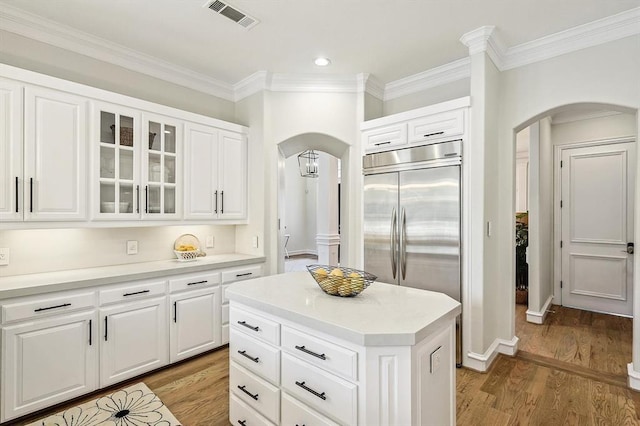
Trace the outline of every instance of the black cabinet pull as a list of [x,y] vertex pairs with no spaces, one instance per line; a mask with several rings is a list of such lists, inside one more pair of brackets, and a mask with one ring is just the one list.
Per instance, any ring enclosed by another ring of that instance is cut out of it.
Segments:
[[259,332],[259,327],[257,326],[251,326],[251,325],[246,323],[246,321],[238,321],[237,323],[245,327],[257,332],[258,330]]
[[92,321],[90,318],[89,323],[89,344],[91,347],[92,343]]
[[428,133],[430,134],[426,134],[422,137],[429,137],[439,135],[443,135],[444,133],[444,131],[438,131],[440,132]]
[[214,193],[215,202],[215,206],[214,213],[217,214],[218,212],[218,193],[217,189]]
[[323,360],[326,360],[326,357],[324,353],[323,354],[319,354],[315,352],[309,350],[304,347],[306,346],[294,346],[295,348],[296,349],[313,356],[319,358]]
[[244,350],[240,351],[238,351],[238,353],[256,363],[259,363],[259,357],[254,357],[256,358],[249,356],[251,355],[246,354],[246,351]]
[[38,312],[65,307],[71,306],[71,303],[66,303],[58,305],[42,308],[35,309],[34,312]]
[[137,204],[136,209],[136,213],[140,213],[140,190],[139,185],[136,185],[136,198]]
[[174,323],[177,323],[177,302],[174,302]]
[[390,141],[385,141],[387,142],[382,142],[374,144],[374,146],[377,146],[389,144],[392,142]]
[[458,156],[459,154],[455,152],[453,153],[448,153],[444,154],[444,157],[451,157]]
[[104,321],[105,330],[105,334],[104,337],[105,341],[108,341],[108,323],[107,316],[105,316]]
[[207,283],[209,281],[207,280],[202,280],[204,281],[191,282],[187,284],[189,286],[194,285]]
[[145,188],[145,213],[148,213],[148,185],[146,185]]
[[224,191],[221,191],[221,206],[220,213],[223,214],[224,212]]
[[15,181],[15,201],[16,205],[15,208],[15,212],[18,213],[19,211],[19,180],[18,176],[16,176]]
[[237,279],[239,277],[249,276],[253,274],[250,271],[249,273],[237,274],[236,275]]
[[300,387],[311,393],[319,398],[323,400],[326,400],[325,392],[320,393],[306,386],[304,381],[300,382],[296,381],[295,384]]
[[243,426],[246,426],[246,420],[238,420],[238,423]]
[[151,291],[149,290],[143,290],[141,291],[134,292],[130,293],[127,293],[123,294],[123,297],[131,296],[133,295],[137,295],[141,294],[148,293]]
[[32,214],[33,210],[33,178],[30,178],[30,211]]
[[249,396],[253,399],[257,401],[258,401],[259,394],[251,394],[248,390],[247,392],[246,387],[245,385],[241,386],[239,385],[236,387]]

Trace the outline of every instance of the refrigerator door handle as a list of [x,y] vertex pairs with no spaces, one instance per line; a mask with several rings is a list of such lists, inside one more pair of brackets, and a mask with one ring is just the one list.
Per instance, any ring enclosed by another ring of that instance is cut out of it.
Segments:
[[392,211],[391,227],[390,232],[390,242],[391,246],[390,249],[390,253],[392,273],[394,279],[396,278],[397,266],[397,215],[395,206]]
[[401,214],[402,218],[401,217],[400,238],[400,258],[402,278],[403,280],[406,279],[406,211],[404,207]]

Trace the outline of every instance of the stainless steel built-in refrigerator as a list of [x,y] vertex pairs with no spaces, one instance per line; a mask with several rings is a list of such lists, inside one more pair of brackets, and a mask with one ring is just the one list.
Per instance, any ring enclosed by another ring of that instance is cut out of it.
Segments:
[[[460,193],[461,140],[366,155],[363,160],[364,182],[364,269],[378,277],[378,281],[444,293],[461,302],[460,233],[460,218],[461,212]],[[456,322],[457,334],[456,364],[461,365],[461,324],[459,316]]]

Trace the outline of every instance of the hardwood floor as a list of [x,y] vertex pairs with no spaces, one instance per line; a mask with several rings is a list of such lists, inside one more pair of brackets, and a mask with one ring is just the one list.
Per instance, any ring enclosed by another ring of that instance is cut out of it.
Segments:
[[[631,358],[631,320],[554,307],[545,325],[540,326],[521,321],[526,307],[517,309],[518,318],[516,326],[521,350],[516,357],[499,356],[487,373],[480,373],[463,368],[457,370],[457,425],[612,425],[640,425],[640,393],[629,390],[626,386],[626,364]],[[207,426],[228,425],[228,348],[218,350],[141,377],[120,385],[54,408],[14,423],[22,425],[137,382],[142,381],[158,395],[176,417],[186,426]]]

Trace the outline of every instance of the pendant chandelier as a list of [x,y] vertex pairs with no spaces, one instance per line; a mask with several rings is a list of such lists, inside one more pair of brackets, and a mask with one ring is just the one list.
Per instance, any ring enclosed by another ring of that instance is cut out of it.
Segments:
[[298,155],[298,160],[300,173],[302,177],[315,178],[319,178],[318,169],[318,163],[319,155],[312,150],[306,150]]

